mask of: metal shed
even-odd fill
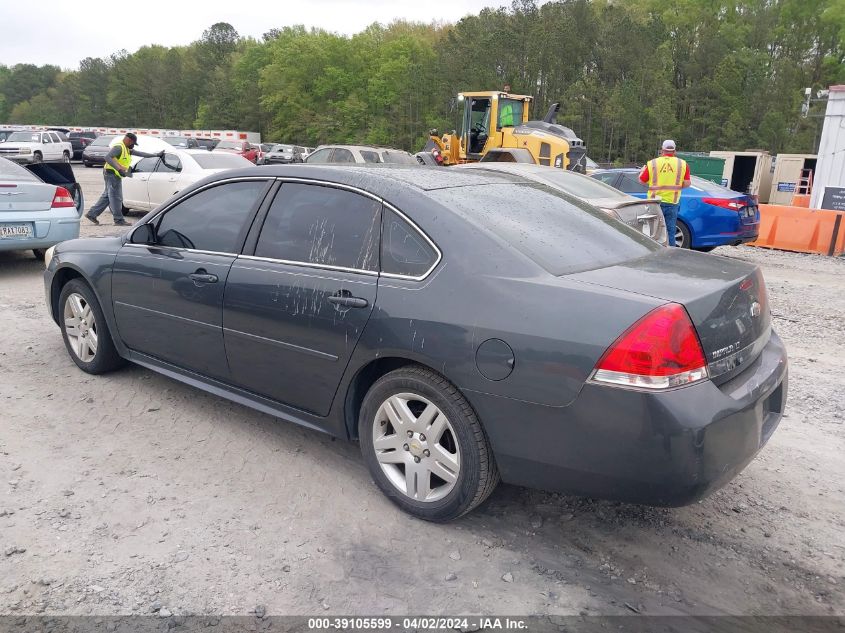
[[[772,179],[773,161],[772,157],[767,151],[757,150],[748,150],[746,151],[711,151],[710,156],[724,158],[725,162],[722,181],[722,185],[726,186],[735,191],[757,196],[760,203],[768,202]]]
[[[769,200],[769,204],[792,205],[794,196],[811,194],[817,165],[817,156],[813,154],[778,154],[775,159],[775,169],[772,179]]]

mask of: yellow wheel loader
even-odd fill
[[[488,91],[484,92],[465,92],[458,95],[458,103],[463,105],[463,114],[459,131],[439,135],[437,130],[430,130],[430,139],[425,149],[432,152],[442,165],[481,161],[527,162],[584,173],[586,168],[586,149],[583,142],[571,129],[553,122],[559,107],[558,103],[553,104],[542,121],[528,121],[532,96],[510,94],[506,92]]]

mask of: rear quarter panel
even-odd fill
[[[551,406],[565,406],[575,399],[601,354],[620,333],[662,301],[616,289],[602,288],[551,275],[517,251],[432,201],[425,205],[413,200],[392,200],[395,205],[415,221],[441,249],[444,259],[424,282],[381,278],[375,308],[363,333],[350,366],[353,373],[372,360],[387,357],[407,358],[422,363],[444,375],[465,392],[478,391]],[[478,368],[476,356],[479,346],[489,339],[501,339],[514,351],[513,371],[503,380],[487,379]]]

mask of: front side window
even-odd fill
[[[163,158],[159,163],[156,169],[157,172],[172,173],[181,172],[182,168],[180,159],[175,154],[166,153]]]
[[[155,171],[156,166],[159,161],[158,157],[148,157],[140,160],[133,168],[133,172],[138,173],[150,173]]]
[[[381,271],[386,273],[412,277],[424,276],[437,260],[438,254],[425,239],[402,218],[391,210],[385,210],[383,220],[381,255]]]
[[[377,270],[379,230],[381,204],[377,201],[350,191],[323,186],[285,182],[271,205],[256,246],[255,255],[261,257],[359,270]]]
[[[165,213],[157,223],[156,232],[156,244],[166,246],[225,253],[239,253],[245,230],[266,187],[266,180],[253,180],[223,184],[205,189],[177,204]]]
[[[309,163],[325,163],[329,162],[329,158],[332,150],[331,148],[323,148],[313,153],[307,157],[306,162]]]

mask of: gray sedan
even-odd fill
[[[424,519],[445,522],[480,505],[500,481],[650,504],[679,505],[691,503],[730,481],[766,443],[781,419],[787,388],[786,352],[772,326],[762,275],[752,264],[664,247],[603,213],[550,187],[514,175],[470,170],[410,167],[306,166],[254,167],[217,174],[191,186],[148,215],[124,236],[74,240],[55,247],[44,276],[47,300],[73,363],[92,375],[114,370],[129,361],[284,420],[359,442],[365,463],[378,487],[402,509]]]
[[[658,202],[636,198],[591,177],[567,170],[552,169],[541,165],[504,162],[483,162],[460,165],[460,169],[481,169],[517,175],[558,189],[600,209],[665,246],[668,243],[665,220]]]

